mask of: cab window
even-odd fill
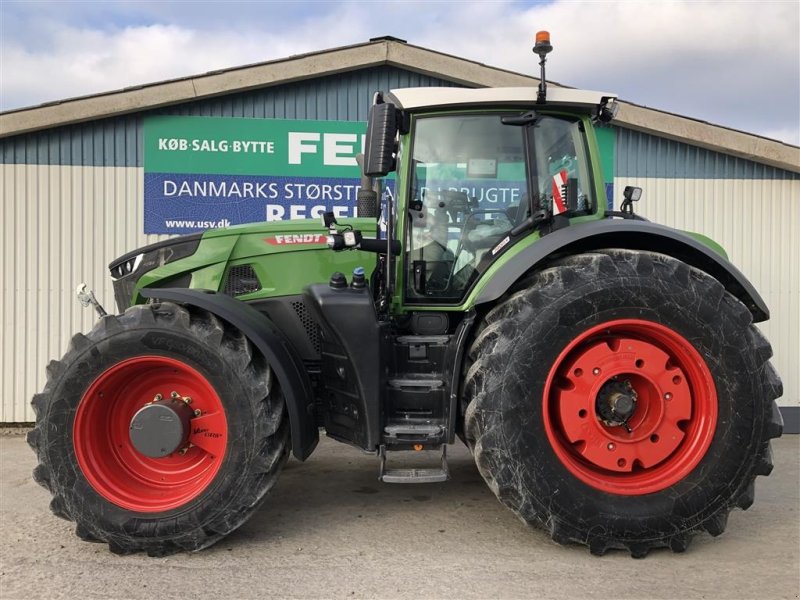
[[[507,238],[510,231],[537,210],[546,209],[549,213],[573,216],[593,212],[596,208],[591,182],[585,140],[580,121],[542,115],[527,126],[503,124],[501,114],[482,113],[420,118],[416,120],[410,164],[411,180],[409,191],[405,248],[406,302],[459,302],[474,281],[506,244],[516,241]]]
[[[556,214],[567,212],[571,214],[593,212],[595,208],[584,138],[580,122],[545,116],[538,118],[528,132],[531,137],[535,164],[533,171],[534,196],[536,208],[545,208]]]

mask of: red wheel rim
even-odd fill
[[[608,322],[591,328],[572,341],[559,355],[548,375],[544,391],[543,412],[546,434],[556,455],[571,473],[586,484],[606,492],[624,495],[640,495],[657,492],[677,483],[694,469],[706,453],[713,437],[717,419],[717,397],[712,375],[700,354],[685,338],[668,327],[644,320],[628,319]],[[624,426],[608,424],[601,419],[597,410],[598,395],[607,382],[630,382],[637,397],[635,409],[628,422],[631,433]]]
[[[78,405],[73,428],[73,440],[76,457],[83,474],[94,489],[107,500],[123,508],[140,512],[158,512],[177,508],[201,494],[211,483],[222,464],[227,443],[227,423],[222,402],[212,386],[204,376],[183,362],[162,356],[142,356],[123,361],[106,370],[91,384]],[[187,447],[162,458],[152,458],[139,453],[130,441],[129,428],[133,414],[158,395],[168,398],[174,392],[191,399],[190,407],[194,410]]]

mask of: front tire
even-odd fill
[[[83,539],[106,542],[114,553],[128,553],[142,550],[153,556],[184,550],[196,550],[209,546],[243,524],[261,504],[288,458],[288,421],[281,390],[268,364],[241,332],[207,312],[168,303],[133,306],[122,315],[103,317],[88,335],[76,334],[63,360],[50,362],[46,390],[32,399],[38,422],[27,438],[39,460],[33,478],[53,493],[51,508],[56,515],[75,522],[77,535]],[[152,418],[174,422],[174,415],[184,415],[183,439],[159,449],[164,434],[145,435],[137,447],[132,430],[140,426],[134,415],[149,405],[173,406]]]
[[[752,504],[754,477],[771,473],[770,438],[780,436],[782,425],[774,400],[782,393],[780,381],[768,361],[772,348],[753,325],[749,311],[713,278],[676,260],[656,253],[615,250],[573,256],[533,275],[518,290],[488,313],[470,351],[470,361],[464,388],[466,437],[481,473],[500,500],[526,522],[547,529],[556,542],[586,544],[595,555],[613,548],[624,548],[637,558],[660,546],[683,552],[696,532],[722,533],[730,510]]]

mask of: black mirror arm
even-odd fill
[[[550,220],[551,216],[548,210],[544,209],[537,211],[527,218],[521,223],[512,229],[509,234],[512,237],[516,237],[525,232],[536,227],[540,224]]]

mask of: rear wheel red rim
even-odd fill
[[[119,362],[105,371],[92,382],[78,405],[73,428],[73,444],[77,461],[88,482],[105,499],[122,508],[140,512],[161,512],[180,507],[200,495],[213,481],[224,459],[228,436],[226,416],[222,402],[210,382],[195,369],[178,360],[161,356],[141,356]],[[139,453],[130,441],[129,426],[135,413],[159,395],[167,399],[174,391],[181,398],[190,398],[190,405],[196,416],[190,420],[191,428],[186,446],[162,458],[152,458]]]
[[[635,319],[609,321],[583,332],[560,353],[548,375],[544,391],[543,412],[546,435],[557,457],[574,476],[596,489],[620,495],[641,495],[657,492],[677,483],[689,474],[706,454],[714,434],[717,420],[717,397],[713,378],[703,358],[690,342],[673,330],[658,323]],[[636,408],[627,423],[631,431],[602,419],[597,409],[598,395],[608,382],[628,383],[637,395]]]

